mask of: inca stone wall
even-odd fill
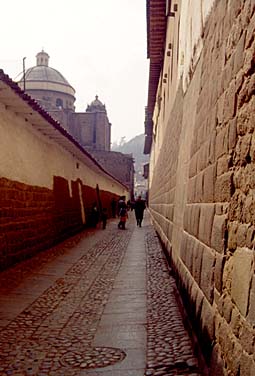
[[[254,261],[255,225],[255,93],[255,2],[251,0],[221,0],[216,2],[208,18],[203,34],[203,49],[199,60],[194,70],[190,72],[191,80],[185,96],[180,88],[176,96],[175,103],[169,118],[160,154],[154,167],[150,193],[150,205],[154,223],[170,255],[189,314],[201,343],[211,375],[255,375],[254,345],[255,341],[255,265]]]

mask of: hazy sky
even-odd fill
[[[40,1],[28,0],[1,0],[1,20],[0,24],[1,40],[0,67],[13,79],[22,71],[22,58],[26,56],[26,68],[36,65],[35,55],[43,48],[50,56],[49,65],[62,73],[76,91],[76,111],[84,111],[97,94],[100,99],[106,106],[109,119],[112,124],[112,142],[126,135],[126,140],[144,132],[144,110],[147,99],[148,73],[148,61],[146,57],[146,0],[44,0]]]

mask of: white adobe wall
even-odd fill
[[[33,128],[32,124],[20,117],[10,110],[6,110],[4,106],[0,106],[0,137],[1,141],[0,156],[0,176],[23,183],[35,186],[46,187],[52,189],[53,181],[53,176],[61,176],[65,178],[70,182],[80,178],[84,184],[94,187],[98,184],[101,190],[109,191],[119,195],[127,193],[122,185],[106,174],[98,172],[76,158],[72,154],[38,131]],[[79,162],[79,168],[75,165]]]

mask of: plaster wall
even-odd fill
[[[83,180],[89,186],[94,187],[98,184],[103,190],[110,191],[117,194],[123,191],[123,187],[112,178],[105,174],[95,167],[93,168],[89,167],[63,148],[42,133],[35,130],[33,125],[11,111],[7,110],[2,107],[0,114],[0,136],[1,140],[0,157],[1,162],[0,169],[0,175],[4,177],[24,183],[43,187],[52,188],[53,182],[53,176],[60,176],[64,177],[69,181],[79,179]]]
[[[91,159],[74,146],[70,149],[70,141],[59,132],[55,131],[62,141],[66,140],[66,148],[58,143],[58,141],[45,134],[49,128],[44,128],[42,123],[40,130],[31,123],[15,113],[10,108],[0,104],[0,137],[1,141],[0,158],[0,271],[22,260],[48,248],[88,226],[94,225],[92,206],[96,203],[99,210],[106,207],[110,218],[111,214],[111,201],[122,195],[128,196],[128,190],[120,183],[105,172]]]

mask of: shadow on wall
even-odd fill
[[[71,185],[65,178],[58,176],[54,176],[53,181],[53,190],[37,186],[28,185],[4,178],[0,178],[0,271],[8,267],[54,245],[59,242],[77,233],[86,227],[90,227],[92,224],[91,214],[93,205],[95,202],[99,209],[103,207],[107,209],[110,217],[110,210],[112,198],[118,199],[116,195],[109,192],[101,191],[98,186],[95,188],[84,185],[80,179],[71,182]]]

